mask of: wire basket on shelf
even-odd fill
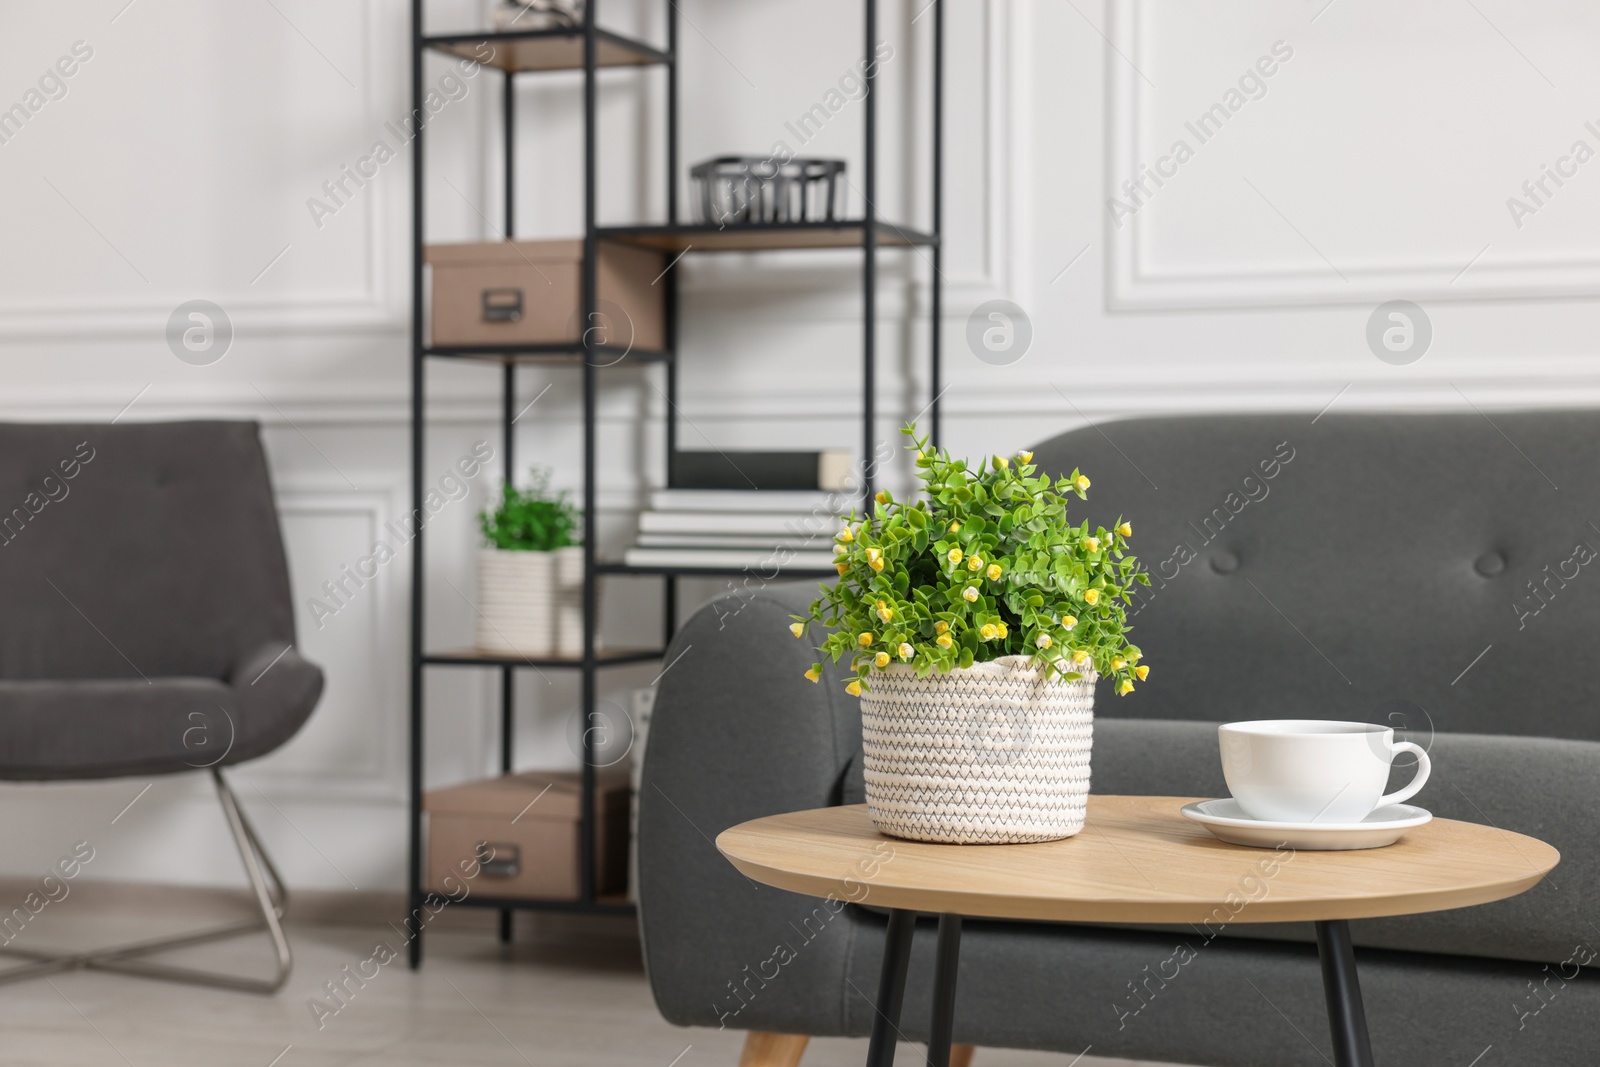
[[[793,159],[783,163],[771,158],[729,156],[708,160],[693,167],[690,175],[699,187],[701,221],[726,226],[772,223],[832,221],[846,164],[843,160],[817,159]]]

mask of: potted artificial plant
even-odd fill
[[[1091,482],[1077,470],[1058,480],[1037,474],[1028,452],[971,467],[930,446],[908,426],[926,499],[904,505],[882,491],[869,518],[849,521],[836,537],[838,579],[790,629],[800,638],[813,621],[831,630],[818,650],[853,669],[847,692],[859,696],[862,711],[866,800],[874,825],[894,837],[953,843],[1007,843],[1052,840],[1075,835],[1083,826],[1089,782],[1094,682],[1105,677],[1120,696],[1149,673],[1127,636],[1126,608],[1135,586],[1149,581],[1127,548],[1132,526],[1120,518],[1111,529],[1068,522],[1068,497],[1084,498]],[[806,673],[814,683],[822,676],[819,662]]]
[[[582,613],[576,597],[583,581],[583,549],[579,538],[580,514],[564,492],[550,493],[548,471],[534,468],[527,490],[505,483],[496,507],[478,514],[485,545],[479,552],[477,647],[489,651],[522,655],[579,654],[582,649]]]

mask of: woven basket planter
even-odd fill
[[[1049,680],[1023,656],[1011,656],[920,679],[911,667],[896,665],[872,673],[868,691],[861,694],[866,802],[873,822],[883,833],[900,838],[943,843],[1019,843],[1049,841],[1073,836],[1083,828],[1089,787],[1093,715],[1093,673],[1075,681]]]
[[[550,656],[556,649],[555,612],[555,554],[551,552],[483,548],[478,554],[478,613],[475,643],[478,649],[492,653],[526,656]]]

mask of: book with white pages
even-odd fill
[[[838,517],[828,513],[786,512],[759,513],[690,511],[646,511],[639,515],[639,529],[641,533],[702,533],[722,535],[765,535],[784,539],[831,538],[841,528]]]
[[[781,538],[770,535],[747,534],[665,533],[642,532],[637,539],[637,544],[644,547],[725,548],[773,549],[783,547],[796,551],[809,551],[826,550],[832,555],[832,540],[828,535],[820,535],[814,538]]]
[[[848,494],[813,490],[656,489],[651,492],[650,501],[652,510],[734,513],[785,513],[816,514],[825,516],[845,514],[860,507],[859,498]]]
[[[707,549],[635,546],[624,551],[624,564],[636,567],[668,567],[722,569],[749,569],[766,571],[776,567],[787,569],[832,569],[834,557],[832,551],[802,551],[782,552],[771,549]]]

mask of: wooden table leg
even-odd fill
[[[893,910],[890,914],[886,933],[883,960],[866,1067],[893,1067],[897,1037],[915,922],[915,913],[907,910]]]
[[[805,1035],[759,1031],[752,1031],[747,1034],[738,1067],[798,1067],[810,1037]]]
[[[951,1050],[962,917],[954,914],[942,914],[939,919],[933,999],[927,1060],[928,1067],[951,1067]]]
[[[1315,924],[1324,988],[1337,1067],[1375,1067],[1356,968],[1348,923],[1343,920],[1319,921]]]

